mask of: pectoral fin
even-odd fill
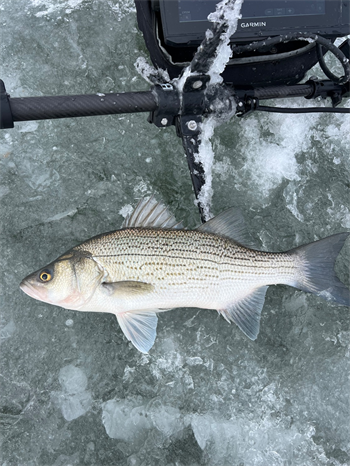
[[[133,295],[133,296],[138,295],[147,294],[153,291],[154,285],[143,282],[133,281],[117,281],[119,282],[105,283],[101,284],[102,289],[109,295],[113,295],[121,297],[127,297]]]
[[[233,321],[250,339],[255,340],[259,332],[260,326],[261,311],[264,304],[266,292],[268,287],[264,286],[253,290],[242,299],[232,304],[225,309],[219,311],[228,322]]]
[[[136,311],[134,312],[126,312],[118,314],[117,315],[118,322],[122,330],[126,337],[137,349],[143,353],[147,353],[153,345],[156,337],[156,330],[158,318],[154,311]]]

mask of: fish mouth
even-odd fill
[[[46,294],[47,296],[46,290],[39,290],[29,283],[24,280],[20,283],[20,289],[26,294],[31,297],[40,301],[45,301],[47,298]]]

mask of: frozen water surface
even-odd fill
[[[250,341],[233,325],[229,325],[213,311],[181,309],[160,315],[157,340],[149,355],[142,355],[126,341],[113,315],[69,311],[32,300],[19,290],[19,283],[26,275],[92,235],[118,228],[136,200],[153,192],[171,206],[172,211],[191,228],[199,222],[183,149],[172,128],[161,130],[148,124],[144,114],[19,123],[14,130],[1,131],[1,378],[1,466],[130,465],[337,466],[350,464],[349,421],[349,309],[284,286],[270,287],[262,315],[261,333],[255,342]],[[236,119],[215,129],[212,141],[215,157],[212,173],[213,215],[231,206],[241,207],[253,237],[267,250],[285,250],[350,228],[349,205],[349,116],[325,114],[292,115],[256,114],[244,119]],[[133,1],[63,0],[1,0],[1,75],[11,96],[25,96],[145,90],[150,86],[137,72],[134,65],[140,57],[147,59],[147,51],[137,27]],[[336,264],[339,276],[348,283],[349,244]]]

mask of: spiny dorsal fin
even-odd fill
[[[245,220],[239,208],[231,208],[219,214],[205,223],[199,226],[197,230],[203,232],[211,233],[229,238],[243,246],[248,248],[255,249],[256,247],[251,238],[245,226]]]
[[[233,303],[225,309],[219,311],[228,322],[233,321],[251,340],[255,340],[259,332],[260,326],[261,311],[263,307],[268,286],[264,286],[253,290],[243,298]]]
[[[150,310],[148,311],[143,311],[139,311],[131,312],[127,312],[116,314],[118,322],[122,330],[126,337],[137,349],[143,353],[147,353],[153,345],[156,337],[156,330],[158,319],[156,313]]]
[[[134,210],[124,221],[122,225],[122,228],[142,227],[172,229],[179,229],[183,228],[182,222],[178,222],[173,215],[168,211],[167,207],[162,204],[157,202],[154,198],[154,195],[149,198],[145,198],[140,201]]]

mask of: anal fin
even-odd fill
[[[130,311],[116,314],[118,322],[122,330],[126,337],[137,349],[143,353],[147,353],[153,345],[156,337],[156,330],[158,319],[154,311],[149,310],[145,311]]]
[[[256,339],[259,332],[260,326],[261,311],[263,307],[268,286],[264,286],[253,290],[243,298],[227,307],[228,308],[219,311],[228,322],[233,321],[243,332],[246,335],[252,340]]]

